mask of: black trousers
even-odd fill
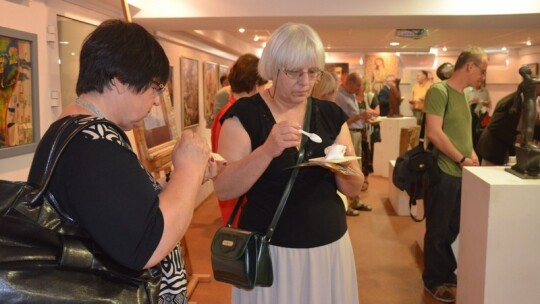
[[[426,232],[424,242],[424,266],[423,279],[425,287],[432,288],[447,283],[455,283],[456,278],[454,273],[457,268],[457,263],[451,247],[452,244],[456,239],[459,233],[460,219],[461,195],[461,184],[462,178],[453,176],[440,172],[440,181],[436,184],[427,189],[424,201],[426,216]]]

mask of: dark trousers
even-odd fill
[[[424,201],[426,216],[426,232],[424,242],[424,266],[423,279],[425,287],[432,288],[447,283],[455,283],[455,271],[457,267],[457,263],[454,255],[451,246],[459,234],[460,220],[461,190],[461,177],[454,177],[441,172],[440,175],[440,181],[436,184],[431,186],[426,192]]]

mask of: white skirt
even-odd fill
[[[348,304],[355,304],[359,303],[355,262],[349,235],[347,231],[342,238],[328,245],[307,249],[287,248],[270,245],[270,250],[273,266],[274,281],[272,287],[257,287],[249,291],[233,287],[232,296],[232,304],[303,304],[327,304],[331,303]]]

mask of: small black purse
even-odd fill
[[[67,214],[62,211],[52,196],[47,193],[47,187],[62,153],[73,138],[84,129],[91,125],[106,123],[123,133],[118,127],[105,120],[89,118],[85,116],[74,116],[66,121],[59,129],[48,157],[47,165],[39,187],[23,182],[0,181],[0,302],[5,303],[157,303],[161,281],[161,270],[158,266],[148,270],[134,271],[121,266],[99,250],[92,241]],[[73,122],[79,124],[74,130],[66,131]]]
[[[256,286],[269,287],[273,285],[273,276],[272,263],[269,248],[269,244],[278,221],[284,208],[299,170],[296,166],[292,172],[276,211],[265,235],[255,232],[232,227],[232,223],[242,203],[243,195],[239,198],[229,218],[227,225],[218,229],[213,238],[211,245],[211,260],[214,278],[218,281],[225,282],[244,289],[252,289]],[[304,121],[304,130],[309,131],[311,112],[311,98],[308,98],[307,104],[307,108]],[[305,135],[302,138],[297,164],[298,165],[302,163],[304,156],[304,145],[307,139]]]

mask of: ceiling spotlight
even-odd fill
[[[240,33],[244,33],[245,32],[245,28],[240,28],[238,30]]]
[[[531,40],[530,39],[526,41],[526,45],[529,46],[533,45],[532,44]]]
[[[501,51],[507,51],[507,49],[504,45],[501,49]]]
[[[259,41],[260,37],[257,35],[255,35],[253,39],[254,43],[255,42]]]
[[[263,48],[267,47],[266,46],[266,42],[263,42],[262,45]]]
[[[447,47],[445,45],[442,49],[442,51],[446,52],[447,51]]]
[[[362,65],[364,64],[363,57],[362,55],[359,60],[359,64]]]
[[[398,46],[401,44],[398,42],[390,42],[390,46]]]

